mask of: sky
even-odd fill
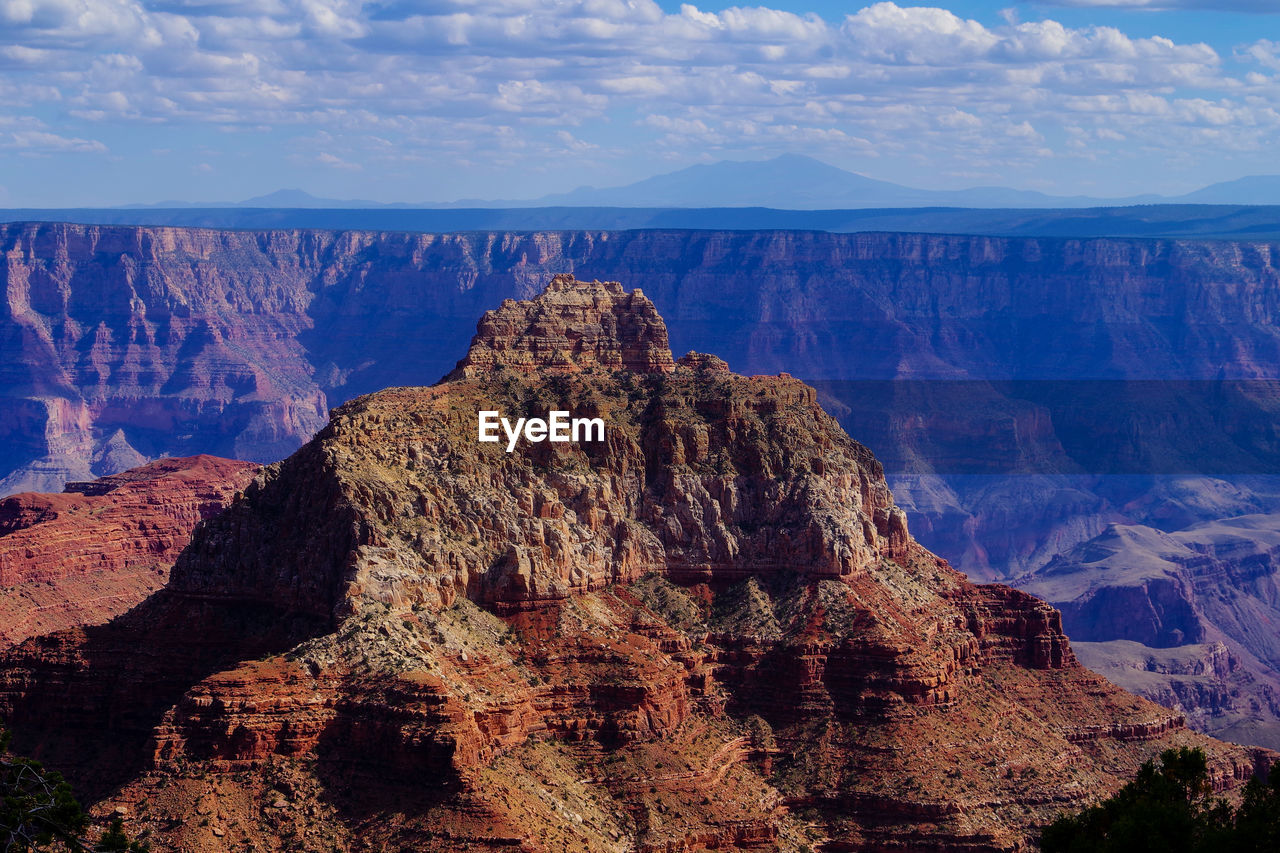
[[[934,5],[778,0],[759,6],[616,0],[0,0],[0,207],[106,206],[167,200],[235,201],[291,187],[325,197],[407,202],[532,198],[585,185],[612,187],[698,163],[802,154],[872,177],[935,190],[997,185],[1069,195],[1177,194],[1219,181],[1280,172],[1280,0],[945,0]]]

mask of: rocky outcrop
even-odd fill
[[[1074,667],[1077,662],[1064,634],[1061,613],[1049,604],[1024,592],[1000,585],[967,587],[957,603],[968,618],[967,628],[977,639],[986,661],[1000,660],[1031,668],[1054,669]]]
[[[502,332],[511,299],[528,299],[559,273],[626,281],[666,316],[675,350],[712,349],[743,373],[789,372],[815,385],[826,408],[886,463],[891,485],[917,539],[977,579],[1007,579],[1035,570],[1114,524],[1148,526],[1167,532],[1228,517],[1280,511],[1280,448],[1270,434],[1276,413],[1276,245],[1267,241],[1011,238],[946,235],[696,230],[431,233],[279,230],[233,231],[41,223],[0,225],[5,301],[0,317],[0,495],[30,488],[56,492],[65,483],[123,470],[159,456],[207,453],[273,463],[325,426],[329,407],[380,388],[428,383],[452,369],[482,311],[491,309],[493,351],[476,351],[474,370],[503,359],[514,373],[555,351],[561,371],[578,363],[669,370],[643,359],[667,353],[651,311],[637,311],[633,329],[615,329],[635,350],[602,351],[568,325],[554,340],[535,328],[518,340]],[[1099,643],[1122,637],[1159,644],[1222,639],[1198,631],[1203,618],[1182,607],[1178,583],[1154,579],[1098,593],[1086,602],[1053,597]],[[1227,594],[1223,606],[1255,642],[1275,635],[1262,609],[1236,608]],[[591,297],[565,293],[547,321],[593,312]],[[691,573],[717,559],[711,542],[691,559]],[[1259,655],[1258,679],[1273,678],[1275,650]],[[1234,575],[1210,573],[1195,582],[1232,588]],[[529,561],[518,549],[503,557],[517,567]],[[1120,380],[1187,380],[1158,387]],[[1124,418],[1108,420],[1114,402],[1124,403]]]
[[[124,473],[89,482],[69,483],[64,494],[25,493],[0,500],[0,645],[10,646],[30,637],[76,626],[100,624],[140,603],[166,583],[170,569],[198,523],[221,511],[252,479],[258,467],[250,463],[200,456],[187,458],[167,458]]]
[[[65,771],[95,796],[95,814],[122,813],[160,849],[377,848],[451,850],[944,849],[1021,850],[1036,825],[1115,789],[1143,761],[1170,745],[1204,746],[1223,790],[1238,784],[1271,756],[1210,740],[1185,728],[1180,715],[1122,691],[1077,664],[1053,608],[1015,589],[976,586],[913,540],[873,457],[820,409],[813,389],[788,376],[738,376],[715,357],[659,353],[660,319],[618,286],[564,279],[542,297],[502,308],[503,324],[487,316],[456,378],[429,388],[395,388],[348,402],[301,452],[265,470],[230,508],[200,527],[160,593],[110,624],[30,640],[0,658],[0,710],[23,748]],[[477,440],[478,411],[528,418],[555,409],[605,421],[603,439],[560,442],[520,440],[515,451]]]
[[[1113,525],[1099,535],[1056,558],[1044,568],[1017,580],[1019,586],[1060,606],[1066,631],[1082,642],[1086,663],[1129,689],[1184,711],[1200,729],[1226,737],[1280,747],[1280,646],[1272,631],[1261,628],[1280,618],[1275,606],[1280,535],[1280,519],[1272,515],[1249,515],[1192,525],[1170,533],[1139,525]]]
[[[619,282],[577,282],[572,274],[555,275],[538,301],[520,303],[508,298],[500,308],[484,313],[468,353],[446,380],[474,379],[504,368],[522,373],[559,374],[601,369],[612,370],[623,369],[640,373],[671,372],[673,366],[666,326],[653,305],[638,288],[627,294]]]

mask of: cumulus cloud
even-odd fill
[[[25,153],[42,154],[57,152],[102,153],[107,151],[107,147],[100,141],[61,136],[51,132],[35,130],[17,130],[0,134],[0,148],[21,150]]]
[[[0,91],[11,105],[58,103],[69,126],[41,128],[48,151],[102,151],[84,123],[205,124],[222,128],[297,128],[298,134],[329,134],[307,161],[339,169],[441,155],[453,162],[515,162],[570,153],[606,157],[635,147],[605,145],[593,136],[599,128],[629,126],[657,151],[778,151],[793,143],[811,151],[898,155],[937,161],[955,173],[979,171],[996,162],[1028,164],[1053,156],[1057,141],[1094,144],[1122,139],[1157,150],[1200,144],[1234,132],[1233,146],[1266,146],[1280,125],[1273,107],[1278,44],[1263,39],[1235,54],[1255,68],[1236,80],[1212,47],[1157,37],[1135,37],[1110,27],[1069,27],[1055,21],[1021,22],[1014,12],[992,27],[943,9],[876,2],[835,21],[761,6],[709,12],[687,3],[670,13],[649,0],[79,0],[13,0],[0,4]],[[1189,6],[1194,0],[1059,0],[1064,5]],[[1241,8],[1265,4],[1235,0]]]
[[[42,156],[58,153],[107,153],[108,147],[98,140],[75,137],[52,132],[41,119],[28,115],[11,115],[0,114],[0,150],[11,151],[27,156]]]
[[[585,153],[600,147],[594,144],[578,138],[568,131],[561,130],[555,132],[555,138],[562,143],[565,149],[571,152],[579,154]]]
[[[1280,72],[1280,41],[1274,41],[1266,39],[1261,39],[1253,43],[1245,46],[1238,52],[1238,56],[1242,59],[1254,62],[1267,69]]]
[[[1139,9],[1152,11],[1191,10],[1204,10],[1216,12],[1233,11],[1274,14],[1280,12],[1280,7],[1272,0],[1037,0],[1041,5],[1082,8],[1116,8]]]
[[[349,162],[338,156],[327,152],[321,152],[315,156],[315,162],[328,167],[356,171],[362,170],[362,166]]]

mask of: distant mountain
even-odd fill
[[[554,194],[527,201],[480,202],[472,199],[455,206],[493,206],[732,207],[753,206],[797,210],[823,210],[914,207],[1013,208],[1077,208],[1177,203],[1249,205],[1280,204],[1280,175],[1253,176],[1211,185],[1179,197],[1167,197],[1155,194],[1119,197],[1060,196],[996,186],[982,186],[959,190],[929,190],[900,185],[847,171],[807,156],[788,154],[762,161],[727,161],[698,165],[613,188],[582,187],[567,193]]]
[[[272,193],[247,199],[233,206],[242,207],[275,209],[284,208],[333,209],[363,209],[400,208],[422,206],[405,203],[383,203],[369,200],[351,199],[346,200],[316,197],[300,189],[283,189]]]
[[[1280,175],[1258,175],[1213,184],[1182,196],[1170,200],[1184,203],[1209,204],[1280,204]]]
[[[125,209],[247,208],[270,209],[516,209],[542,207],[685,208],[729,208],[750,207],[786,210],[839,210],[936,207],[990,209],[1053,209],[1126,206],[1169,203],[1242,205],[1280,204],[1280,175],[1248,177],[1212,185],[1176,198],[1150,194],[1118,198],[1050,195],[1035,191],[987,185],[960,190],[927,190],[879,180],[839,168],[807,156],[788,154],[761,161],[724,161],[696,165],[619,187],[599,188],[589,186],[532,199],[463,199],[452,202],[384,203],[367,200],[320,198],[299,189],[285,189],[237,202],[194,203],[177,201],[129,205]]]
[[[192,202],[168,200],[150,204],[136,204],[124,205],[122,209],[212,209],[235,208],[287,209],[388,209],[429,207],[433,205],[420,205],[405,203],[387,203],[358,199],[338,199],[317,197],[300,189],[282,189],[265,195],[257,196],[238,202]]]
[[[931,207],[1007,208],[1074,208],[1114,204],[1130,204],[1161,200],[1158,196],[1112,199],[1050,196],[1040,192],[999,187],[982,187],[953,191],[929,190],[905,186],[844,170],[807,156],[788,154],[762,161],[724,161],[697,165],[623,186],[608,188],[585,187],[532,199],[464,199],[447,203],[393,203],[316,197],[300,189],[287,189],[233,203],[193,203],[176,201],[126,206],[131,209],[240,208],[287,209],[430,209],[562,207],[678,208],[749,207],[801,210]]]
[[[807,156],[789,154],[762,161],[726,161],[697,165],[620,187],[601,189],[586,187],[525,202],[503,202],[509,206],[525,206],[720,207],[757,206],[800,210],[946,206],[951,207],[1084,207],[1117,202],[1098,198],[1050,196],[1040,192],[997,187],[983,187],[954,191],[929,190],[909,187],[852,173]],[[1150,195],[1141,199],[1125,199],[1125,203],[1158,198]]]
[[[805,156],[784,155],[767,161],[727,161],[696,165],[620,187],[602,189],[583,187],[568,193],[545,196],[538,202],[553,205],[596,206],[606,204],[621,206],[761,206],[796,209],[881,206],[890,198],[917,205],[928,204],[930,193],[849,172]]]
[[[819,210],[792,210],[757,207],[557,207],[311,208],[164,206],[129,209],[0,209],[0,222],[66,222],[103,225],[138,225],[230,229],[266,229],[381,230],[415,232],[677,229],[728,231],[791,230],[842,232],[897,232],[1050,237],[1149,237],[1236,239],[1280,239],[1280,206],[1244,205],[1149,204],[1085,209],[916,207]]]
[[[132,210],[163,210],[194,209],[207,210],[232,208],[237,207],[236,203],[230,202],[192,202],[180,200],[170,199],[152,203],[130,203],[107,209]]]

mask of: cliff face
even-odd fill
[[[229,241],[207,232],[155,232],[112,229],[10,226],[2,236],[6,298],[0,333],[4,354],[0,383],[4,389],[0,426],[6,448],[4,491],[60,488],[63,482],[113,473],[157,456],[204,452],[272,462],[292,451],[325,422],[325,398],[312,379],[298,335],[311,326],[305,319],[310,273],[282,254],[272,261],[272,239],[244,236]]]
[[[85,483],[72,483],[63,494],[24,493],[0,500],[0,645],[7,647],[32,637],[79,625],[100,624],[140,603],[165,584],[174,561],[189,541],[194,526],[222,510],[252,479],[258,467],[250,463],[201,456],[157,461],[128,472]]]
[[[1087,380],[1149,378],[1198,380],[1274,378],[1278,359],[1276,245],[1272,242],[971,237],[942,235],[679,231],[423,234],[265,230],[258,232],[20,223],[0,226],[6,300],[0,316],[0,495],[25,489],[57,491],[64,482],[127,469],[162,454],[210,453],[265,462],[282,459],[326,423],[328,407],[379,388],[428,383],[450,371],[479,314],[509,298],[529,298],[558,272],[627,280],[667,317],[675,350],[710,348],[745,373],[788,371],[815,384],[826,408],[887,462],[891,483],[920,540],[977,578],[1013,578],[1121,522],[1172,530],[1225,517],[1280,512],[1280,487],[1222,474],[1280,472],[1280,448],[1270,427],[1280,412],[1280,389],[1266,383],[1241,388],[1246,401],[1224,406],[1218,381],[1179,387],[1149,404],[1139,399],[1132,420],[1100,425],[1089,418],[1112,407]],[[528,367],[544,346],[583,356],[583,339],[549,341],[536,329],[518,346]],[[1270,634],[1264,610],[1240,611],[1241,632]],[[1116,457],[1095,458],[1101,426],[1122,445]],[[602,366],[635,365],[624,352],[595,354]],[[1163,454],[1172,459],[1174,478],[1146,466]],[[1128,599],[1117,599],[1111,622],[1125,618]],[[1134,477],[1097,476],[1117,463]],[[1194,467],[1207,452],[1224,467]],[[1012,389],[986,379],[1032,380]],[[494,354],[476,353],[477,368]],[[499,307],[491,322],[508,323]]]
[[[571,274],[555,275],[537,302],[522,304],[508,298],[499,309],[484,313],[468,354],[445,380],[479,379],[502,369],[528,374],[551,375],[585,371],[622,369],[643,373],[668,373],[673,369],[666,326],[654,307],[639,288],[627,295],[618,282],[593,282],[590,286],[577,282]]]
[[[150,829],[158,849],[361,849],[380,846],[437,850],[926,849],[1019,849],[1034,825],[1115,789],[1139,763],[1170,744],[1206,747],[1220,787],[1234,786],[1270,757],[1191,733],[1180,715],[1121,691],[1077,664],[1054,608],[1010,587],[974,585],[912,540],[875,459],[820,409],[813,388],[789,377],[739,376],[713,355],[670,356],[662,323],[646,299],[615,284],[561,278],[535,300],[504,305],[489,314],[450,380],[429,388],[393,388],[343,405],[312,443],[262,474],[228,510],[198,529],[163,591],[113,623],[27,641],[0,660],[0,710],[28,748],[96,791],[98,815],[123,810],[132,830]],[[515,450],[477,439],[478,412],[496,411],[513,420],[557,410],[604,421],[603,439],[562,442],[520,440]]]
[[[558,271],[625,279],[643,290],[670,321],[675,349],[708,348],[747,372],[788,372],[814,380],[916,378],[1217,378],[1272,376],[1279,357],[1275,247],[1271,243],[1038,239],[879,234],[678,231],[433,234],[283,231],[227,232],[193,229],[32,224],[0,226],[6,299],[0,322],[0,489],[57,488],[62,481],[121,470],[155,455],[206,452],[270,462],[294,450],[325,422],[326,406],[383,387],[432,381],[448,369],[476,315],[507,298],[529,297]]]
[[[1046,567],[1019,580],[1020,586],[1062,607],[1064,623],[1073,638],[1081,641],[1087,663],[1120,684],[1184,710],[1199,729],[1227,738],[1280,747],[1280,677],[1280,637],[1264,627],[1280,619],[1276,606],[1280,548],[1280,518],[1273,515],[1248,515],[1197,524],[1169,533],[1139,525],[1113,525],[1099,535],[1053,559]]]

